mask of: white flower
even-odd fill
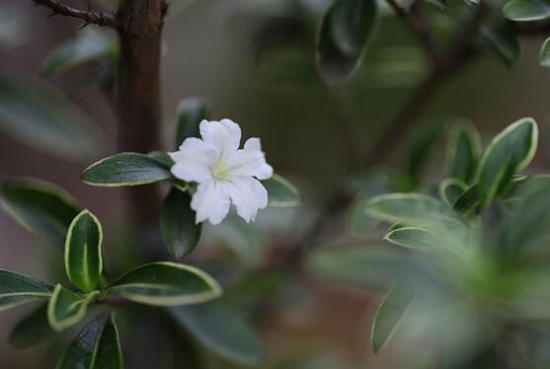
[[[175,163],[171,169],[172,174],[183,181],[199,183],[197,189],[192,198],[191,208],[196,211],[196,224],[208,219],[212,224],[219,224],[228,214],[231,202],[235,205],[239,216],[247,222],[253,221],[259,209],[267,208],[268,198],[267,191],[260,181],[270,178],[273,173],[273,168],[267,163],[258,138],[249,138],[246,142],[243,149],[239,149],[241,137],[241,131],[240,126],[227,118],[220,121],[209,121],[203,120],[200,124],[200,133],[203,139],[195,138],[188,138],[183,142],[178,151],[169,154]]]

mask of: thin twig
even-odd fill
[[[84,21],[85,25],[94,24],[103,27],[120,28],[120,23],[118,19],[115,15],[101,12],[97,12],[90,10],[83,10],[71,7],[62,3],[62,1],[56,0],[34,0],[35,4],[47,7],[52,11],[52,15],[61,15],[80,19]]]

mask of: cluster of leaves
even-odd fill
[[[11,334],[11,340],[18,347],[27,347],[81,322],[91,315],[100,316],[86,325],[66,350],[59,363],[58,368],[92,367],[122,368],[122,355],[112,309],[132,303],[160,307],[201,342],[224,358],[243,364],[257,363],[263,357],[261,344],[240,311],[226,300],[219,299],[223,288],[210,276],[198,268],[173,262],[153,262],[138,266],[111,281],[104,269],[102,250],[103,235],[101,223],[91,212],[82,209],[75,200],[55,186],[35,180],[9,180],[1,184],[1,198],[5,209],[18,222],[37,236],[64,252],[66,277],[73,286],[55,285],[6,270],[0,270],[0,309],[5,309],[24,303],[37,300],[49,301],[22,320]],[[172,177],[169,170],[173,163],[164,151],[147,154],[123,153],[104,159],[88,167],[82,174],[82,181],[95,186],[136,186],[168,181],[173,183],[163,203],[159,226],[165,245],[174,258],[181,259],[189,255],[198,244],[201,234],[201,224],[196,224],[194,211],[189,207],[194,184],[182,182]],[[180,103],[176,140],[178,144],[188,137],[198,135],[198,124],[208,117],[211,109],[207,102],[201,99],[191,98]],[[300,202],[299,194],[291,184],[278,175],[263,182],[268,190],[270,206],[294,206]],[[200,309],[188,305],[200,304]],[[105,310],[110,317],[105,319]]]
[[[373,322],[371,339],[373,351],[378,352],[388,343],[400,325],[400,335],[410,347],[411,342],[438,348],[438,360],[442,366],[464,364],[468,367],[484,367],[476,360],[498,347],[498,341],[515,342],[521,367],[543,367],[549,364],[542,355],[528,356],[523,345],[543,346],[545,341],[531,338],[533,331],[546,330],[532,321],[547,322],[550,317],[547,302],[550,295],[548,280],[547,227],[550,221],[550,181],[547,175],[524,176],[520,173],[530,164],[536,151],[538,136],[537,125],[532,118],[524,118],[512,124],[496,136],[482,152],[479,135],[471,124],[461,121],[452,127],[447,146],[445,177],[439,185],[439,190],[428,193],[393,193],[378,195],[360,204],[362,211],[372,219],[391,225],[383,238],[394,247],[366,247],[359,242],[355,247],[346,249],[320,249],[311,256],[309,266],[313,273],[359,287],[382,287],[390,281],[392,285],[379,307]]]

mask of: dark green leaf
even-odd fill
[[[449,137],[446,154],[446,167],[447,176],[469,183],[474,177],[481,149],[481,140],[478,132],[470,122],[466,121],[460,121],[453,126]]]
[[[268,205],[276,207],[289,207],[301,204],[302,200],[298,190],[288,181],[282,177],[276,174],[275,174],[269,179],[262,181],[262,183],[268,192]]]
[[[48,304],[44,303],[20,320],[10,334],[9,339],[8,339],[11,345],[18,349],[28,348],[41,343],[55,336],[56,332],[52,330],[49,324],[47,314]]]
[[[89,158],[97,153],[100,142],[99,136],[90,118],[60,92],[52,86],[40,81],[28,78],[18,79],[11,77],[0,76],[0,130],[5,133],[35,149],[69,160],[80,160]]]
[[[55,331],[59,331],[78,323],[84,318],[88,305],[95,299],[98,294],[97,290],[85,296],[77,294],[65,288],[59,283],[55,288],[55,289],[48,305],[48,320],[50,325]]]
[[[169,170],[175,163],[168,153],[167,152],[159,151],[153,151],[148,154],[149,157],[155,160],[165,168]]]
[[[328,10],[322,20],[319,28],[316,46],[316,59],[318,69],[323,80],[327,85],[332,86],[345,82],[359,66],[368,43],[372,37],[379,17],[377,1],[373,0],[337,0]]]
[[[550,38],[547,38],[544,42],[540,50],[539,59],[539,65],[545,68],[550,68]]]
[[[65,267],[68,278],[73,284],[83,292],[87,293],[93,291],[96,287],[101,277],[103,266],[101,245],[102,243],[103,233],[101,225],[96,217],[87,210],[83,210],[72,222],[68,230],[65,248]]]
[[[505,4],[503,11],[506,18],[515,21],[534,21],[546,19],[550,17],[550,5],[543,1],[537,0],[512,0]]]
[[[521,49],[518,37],[506,24],[489,24],[481,27],[481,35],[483,40],[487,42],[489,46],[500,59],[506,64],[516,63],[519,58]]]
[[[0,269],[0,311],[31,301],[40,300],[47,300],[52,294],[53,286],[48,283],[26,276],[6,270]]]
[[[176,143],[175,141],[176,148],[180,146],[187,137],[199,137],[199,125],[202,120],[209,118],[212,108],[210,100],[194,97],[192,98],[188,98],[181,101],[178,106],[178,119],[176,133]]]
[[[67,348],[55,369],[122,369],[123,365],[122,352],[120,345],[118,332],[112,316],[110,316],[103,325],[103,319],[100,317],[88,324],[83,329]]]
[[[170,172],[165,169],[158,161],[146,155],[137,153],[120,153],[104,159],[91,165],[81,175],[81,179],[86,183],[95,186],[111,187],[144,185],[154,183],[171,178]]]
[[[40,238],[62,250],[64,247],[66,234],[69,226],[76,215],[80,212],[80,208],[72,198],[61,189],[51,184],[45,182],[34,180],[12,180],[3,182],[0,186],[0,191],[3,207],[16,221]]]
[[[419,181],[421,176],[421,172],[427,159],[429,158],[430,153],[440,137],[443,130],[444,125],[440,124],[432,125],[423,130],[417,137],[415,137],[406,155],[406,165],[407,173],[413,181]]]
[[[116,39],[96,30],[92,28],[86,28],[74,38],[60,45],[52,50],[46,57],[41,66],[41,74],[46,77],[51,77],[89,62],[103,58],[116,58],[118,51]]]
[[[196,224],[195,219],[195,213],[190,207],[191,197],[187,192],[183,192],[176,188],[173,188],[165,199],[162,208],[160,219],[160,228],[163,240],[170,253],[177,259],[181,259],[191,253],[199,242],[202,228],[202,224]]]
[[[262,362],[264,358],[264,354],[261,342],[241,310],[222,299],[218,299],[199,305],[170,308],[169,311],[176,321],[192,334],[198,341],[217,354],[230,361],[242,365],[256,365]]]
[[[512,124],[494,138],[482,156],[478,170],[477,177],[477,188],[480,200],[480,209],[485,209],[499,192],[507,187],[513,177],[526,167],[530,163],[534,156],[536,150],[538,139],[538,130],[536,122],[531,118],[524,118]]]
[[[455,202],[452,208],[459,213],[466,215],[468,215],[478,207],[479,203],[479,196],[476,184],[466,190]]]
[[[398,283],[387,293],[384,299],[379,306],[373,321],[371,336],[371,344],[373,351],[377,353],[385,347],[392,337],[402,319],[411,305],[416,295],[415,291],[409,286],[405,284]]]
[[[157,262],[139,266],[120,277],[109,286],[109,292],[133,301],[145,304],[163,306],[175,306],[199,303],[211,300],[220,296],[222,292],[221,286],[211,277],[204,272],[191,266],[166,262]]]
[[[468,186],[462,181],[458,179],[454,178],[447,178],[440,183],[439,190],[440,196],[444,203],[453,208],[458,199],[468,190]]]

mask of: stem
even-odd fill
[[[120,151],[129,151],[145,153],[159,149],[160,145],[161,111],[160,88],[160,58],[161,36],[165,6],[164,2],[160,0],[122,0],[119,10],[119,14],[121,25],[119,32],[121,47],[121,55],[118,71],[117,91],[118,95],[119,135],[118,143]],[[132,188],[127,191],[130,197],[132,214],[138,225],[155,221],[158,215],[159,203],[159,195],[154,185],[140,188]]]

